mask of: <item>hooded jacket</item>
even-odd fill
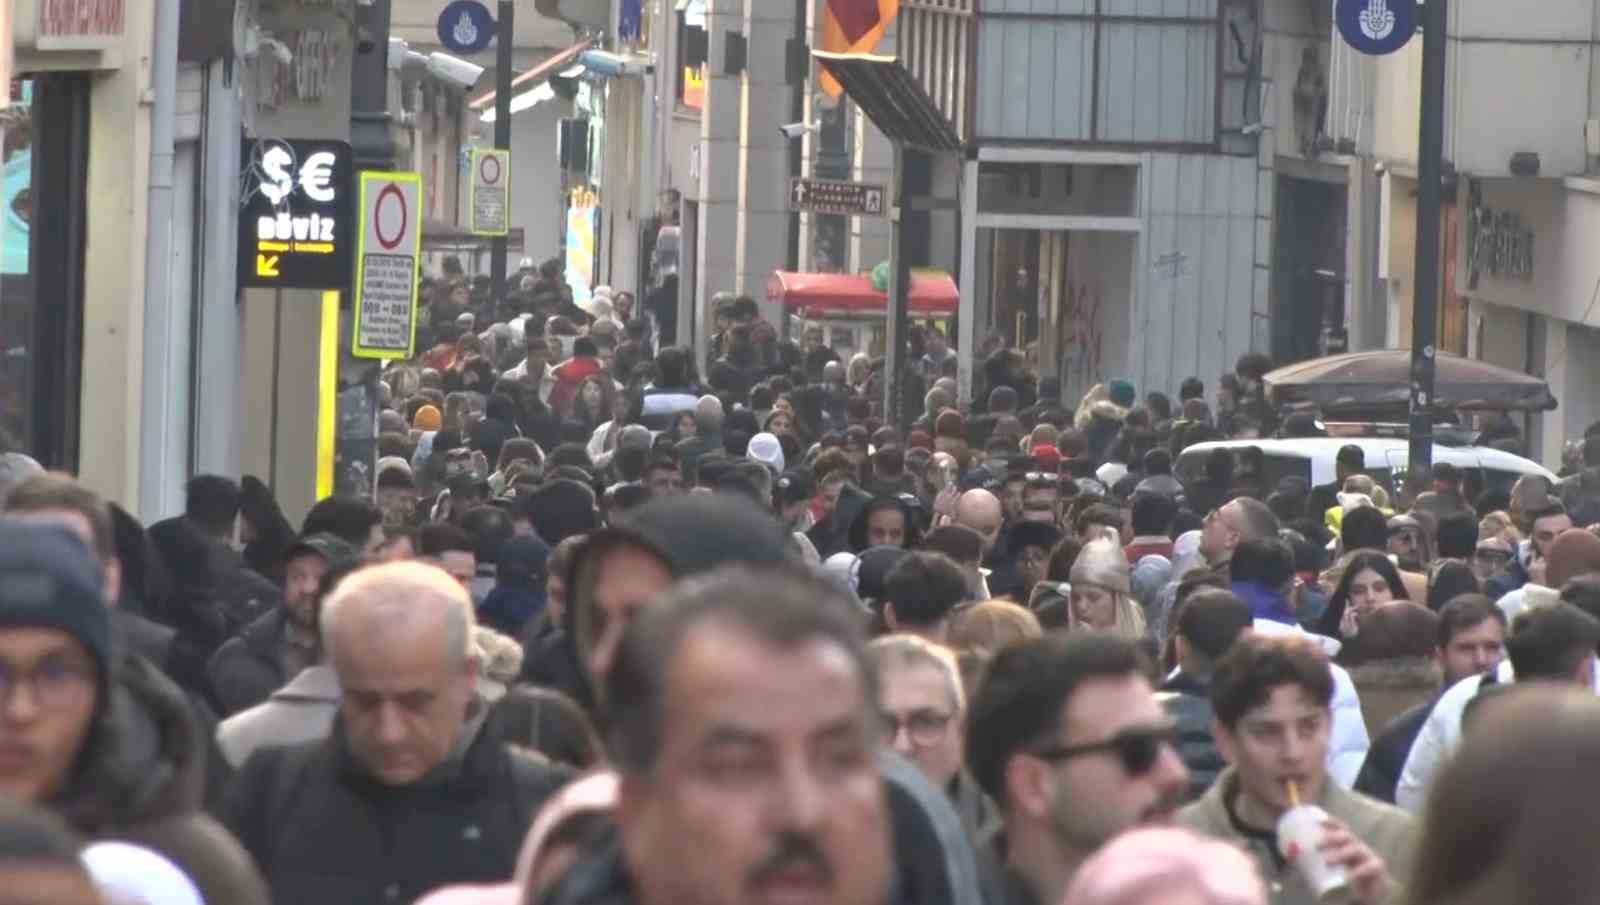
[[[493,729],[481,723],[469,744],[416,783],[402,787],[387,786],[372,778],[350,752],[338,724],[326,740],[298,746],[263,749],[248,761],[224,808],[224,821],[260,865],[278,905],[335,902],[345,905],[383,905],[412,902],[440,885],[497,882],[512,874],[524,832],[542,805],[568,778],[567,771],[511,749]]]
[[[49,807],[87,839],[125,841],[147,846],[170,859],[196,880],[206,901],[262,905],[269,900],[262,879],[239,844],[202,811],[207,772],[206,741],[182,692],[153,666],[138,656],[118,659],[106,699],[89,733],[74,776]]]
[[[626,513],[615,525],[593,534],[572,558],[566,577],[568,600],[563,631],[572,661],[580,666],[581,702],[594,702],[592,679],[586,672],[594,603],[592,586],[585,582],[584,563],[621,546],[632,546],[651,552],[665,564],[675,580],[705,572],[727,564],[775,564],[795,559],[789,533],[776,518],[743,499],[725,494],[690,494],[655,500]]]

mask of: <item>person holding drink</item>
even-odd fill
[[[1252,856],[1268,885],[1271,905],[1382,905],[1400,900],[1395,878],[1408,875],[1415,841],[1411,817],[1398,809],[1342,788],[1326,772],[1334,682],[1327,658],[1315,644],[1303,638],[1246,633],[1217,664],[1211,694],[1215,715],[1213,735],[1228,766],[1203,798],[1179,812],[1179,823],[1199,832],[1239,844]]]

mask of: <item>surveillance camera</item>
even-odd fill
[[[460,87],[470,89],[475,85],[485,71],[483,67],[444,53],[434,52],[427,56],[427,69],[435,77]]]
[[[797,122],[779,126],[780,134],[785,138],[792,141],[800,138],[808,132],[816,131],[818,127],[815,123]]]

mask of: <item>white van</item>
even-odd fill
[[[1310,438],[1241,440],[1200,443],[1182,452],[1175,466],[1176,475],[1187,484],[1204,478],[1205,463],[1212,450],[1220,448],[1236,452],[1249,447],[1259,448],[1265,457],[1265,485],[1273,489],[1283,477],[1295,476],[1306,480],[1312,488],[1335,481],[1337,452],[1348,444],[1363,449],[1367,474],[1392,492],[1395,476],[1406,472],[1409,458],[1409,442],[1403,438],[1349,437],[1320,437]],[[1533,461],[1495,449],[1476,446],[1450,446],[1434,444],[1433,462],[1448,462],[1463,471],[1463,488],[1471,499],[1486,489],[1508,489],[1520,477],[1533,473],[1554,482],[1557,476]]]

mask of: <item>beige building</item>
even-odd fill
[[[1600,419],[1595,367],[1600,366],[1600,261],[1591,250],[1600,230],[1600,105],[1594,89],[1600,82],[1600,42],[1592,30],[1600,1],[1561,0],[1536,6],[1487,0],[1455,0],[1450,9],[1445,106],[1446,205],[1444,209],[1439,347],[1547,378],[1561,408],[1525,420],[1530,454],[1548,466],[1558,466],[1563,441],[1582,439],[1584,427]],[[1421,40],[1415,40],[1394,56],[1375,60],[1357,56],[1335,40],[1329,134],[1359,156],[1365,175],[1377,185],[1370,224],[1359,239],[1373,250],[1376,285],[1368,345],[1409,346],[1412,315]]]

